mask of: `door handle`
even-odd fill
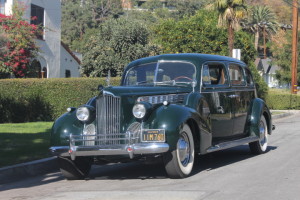
[[[230,95],[227,97],[232,98],[238,98],[240,96],[235,94],[234,95]]]

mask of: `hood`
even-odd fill
[[[103,89],[104,93],[110,93],[116,96],[122,97],[123,96],[142,96],[161,95],[173,94],[184,93],[190,93],[192,90],[192,88],[186,87],[172,87],[160,86],[138,87],[118,86],[116,87],[108,87]]]

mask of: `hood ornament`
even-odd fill
[[[110,85],[111,73],[109,69],[108,72],[106,80],[107,87],[111,86]]]

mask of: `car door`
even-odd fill
[[[243,67],[240,65],[236,63],[229,63],[229,72],[230,82],[232,89],[233,91],[234,89],[234,94],[229,97],[232,99],[232,105],[233,105],[232,109],[233,115],[233,126],[232,135],[235,136],[243,136],[245,133],[244,129],[245,129],[246,122],[247,118],[247,114],[251,101],[252,98],[253,100],[254,91],[254,87],[252,79],[251,74],[247,73],[247,80],[246,78],[246,74],[244,74],[244,70],[245,66]]]
[[[235,95],[231,91],[229,83],[228,73],[226,69],[226,65],[221,62],[208,62],[203,65],[202,70],[202,93],[206,100],[209,105],[212,131],[213,142],[216,142],[220,140],[226,139],[232,135],[233,121],[232,105],[231,98],[227,97],[231,95]]]

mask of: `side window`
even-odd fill
[[[249,86],[254,85],[254,82],[251,74],[249,69],[245,68],[246,81],[247,85],[251,85]]]
[[[245,82],[242,69],[239,65],[234,64],[230,64],[229,67],[229,73],[232,86],[233,85],[245,85]]]
[[[204,86],[211,85],[228,85],[228,80],[225,68],[225,66],[221,64],[207,64],[203,66],[202,77],[202,81]]]

